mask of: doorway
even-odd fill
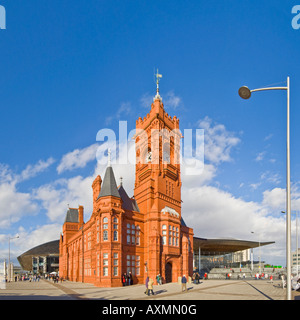
[[[172,265],[171,263],[167,263],[165,269],[165,273],[166,283],[172,282]]]

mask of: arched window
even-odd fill
[[[104,218],[103,219],[103,223],[108,223],[108,218],[106,217]]]
[[[167,240],[166,242],[166,236],[163,236],[162,239],[162,245],[166,245]]]
[[[162,230],[166,230],[167,228],[168,227],[164,224],[163,226],[162,224]]]
[[[118,232],[116,231],[114,231],[113,235],[113,239],[114,241],[118,241]]]

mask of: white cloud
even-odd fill
[[[233,147],[238,146],[240,139],[230,132],[226,130],[225,126],[221,124],[213,124],[212,120],[208,117],[206,117],[198,122],[199,128],[204,129],[205,149],[205,159],[215,164],[219,164],[222,162],[227,162],[232,160],[230,153]]]
[[[122,102],[120,106],[116,113],[115,112],[113,116],[109,116],[105,118],[105,123],[106,125],[110,125],[111,124],[113,120],[120,120],[126,116],[128,116],[131,112],[132,111],[131,104],[130,102]]]
[[[0,228],[5,228],[9,227],[13,223],[19,221],[23,216],[35,214],[38,208],[36,204],[32,200],[31,194],[27,193],[18,192],[15,183],[4,183],[0,185]]]
[[[98,144],[94,144],[82,149],[76,149],[71,152],[68,153],[63,156],[61,161],[57,167],[57,172],[60,174],[65,171],[71,171],[77,168],[82,168],[86,166],[88,162],[89,162],[96,159],[96,153],[97,149],[99,146]]]
[[[21,174],[16,174],[6,165],[1,164],[0,167],[0,228],[6,228],[10,227],[12,223],[18,222],[22,217],[36,214],[38,210],[38,205],[34,201],[31,193],[27,192],[20,192],[17,187],[19,183],[25,180],[35,176],[49,167],[54,161],[51,157],[46,161],[40,161],[35,165],[31,165],[27,166],[25,170],[23,170]]]
[[[256,190],[261,184],[259,181],[258,183],[254,183],[250,184],[250,186],[252,190]]]
[[[255,161],[257,161],[258,162],[263,160],[266,153],[267,152],[261,152],[259,153],[258,153],[255,159]]]
[[[176,109],[180,106],[182,106],[182,99],[178,96],[175,95],[173,91],[169,91],[166,95],[164,99],[164,105],[168,108]]]
[[[286,202],[286,194],[285,189],[279,188],[275,188],[271,190],[267,190],[263,192],[263,203],[266,207],[267,206],[275,211],[276,209],[278,212],[278,214],[281,210],[285,210]]]
[[[14,246],[18,248],[16,255],[19,255],[34,247],[47,242],[59,239],[61,230],[61,224],[53,223],[55,224],[45,224],[41,226],[39,224],[32,229],[28,230],[21,226],[18,228],[18,232],[19,238],[18,240],[14,242]]]
[[[93,177],[88,177],[84,178],[80,176],[78,176],[68,179],[60,179],[50,184],[41,186],[34,191],[34,196],[35,200],[41,201],[42,206],[46,211],[46,215],[50,220],[52,222],[58,222],[62,223],[65,217],[66,212],[68,207],[78,207],[78,205],[83,205],[85,209],[85,213],[91,214],[92,208],[92,191],[91,187],[93,179]]]
[[[281,181],[280,175],[276,173],[272,173],[269,171],[265,171],[267,172],[262,173],[260,178],[261,178],[262,181],[266,181],[271,183],[274,184],[279,184]]]
[[[20,179],[20,181],[26,180],[31,178],[44,171],[56,161],[52,158],[48,158],[50,159],[46,160],[47,161],[39,160],[37,164],[33,165],[28,165],[25,170],[23,170],[18,178]]]

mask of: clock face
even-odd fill
[[[151,151],[147,153],[146,158],[146,162],[151,162],[152,158],[152,156]]]

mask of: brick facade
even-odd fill
[[[151,106],[151,110],[144,119],[140,118],[136,121],[136,166],[134,196],[130,199],[122,185],[117,187],[112,166],[108,166],[103,179],[98,175],[92,184],[93,196],[93,212],[89,221],[85,223],[83,217],[83,207],[68,209],[60,238],[60,244],[59,275],[72,281],[92,283],[97,286],[106,287],[122,286],[121,278],[122,274],[131,272],[133,276],[133,283],[144,283],[147,276],[154,278],[160,273],[164,282],[176,282],[179,276],[192,274],[193,268],[193,230],[186,226],[181,216],[181,187],[180,164],[175,160],[178,153],[177,132],[179,128],[179,120],[175,117],[171,118],[165,111],[160,97],[156,96]],[[164,137],[160,134],[155,134],[163,129],[168,133],[175,132],[168,139],[168,143],[164,144]],[[142,140],[138,130],[143,130],[144,138]]]

